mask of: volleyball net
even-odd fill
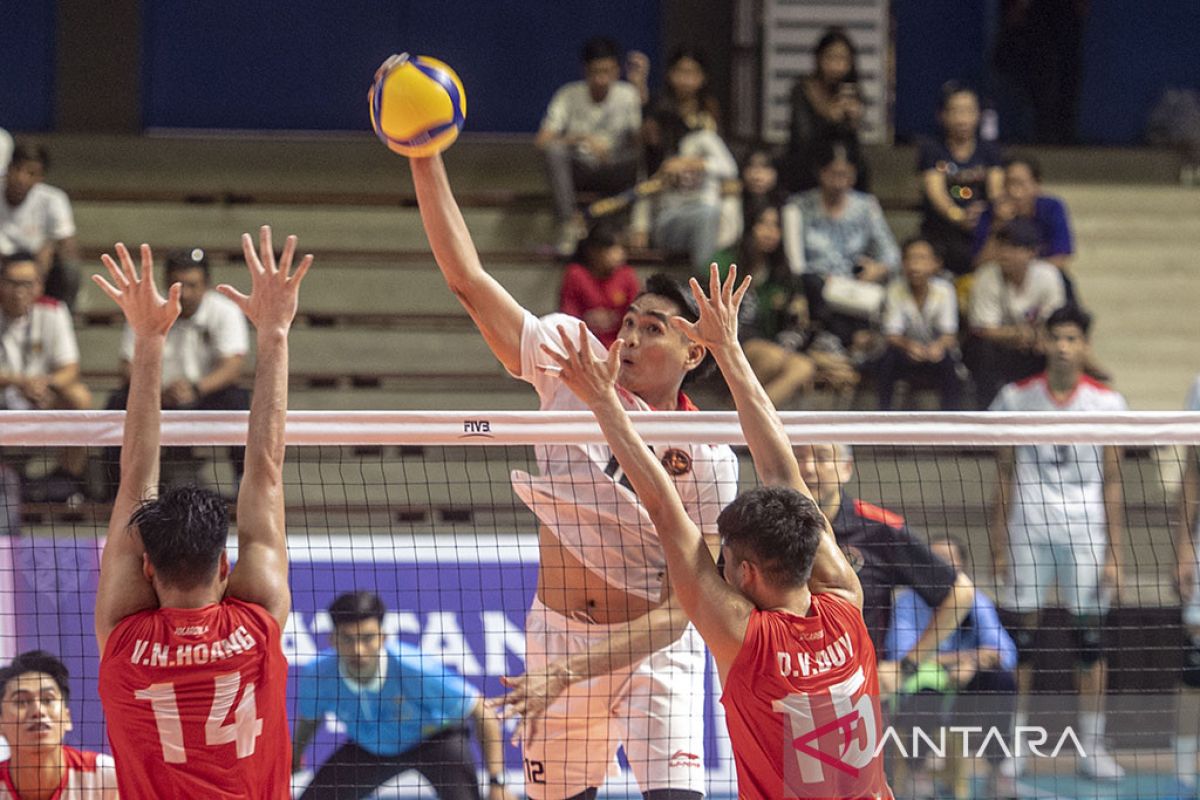
[[[1107,746],[1126,769],[1126,778],[1105,784],[1074,777],[1079,753],[1069,742],[1020,779],[1027,797],[1039,791],[1066,797],[1165,797],[1174,772],[1181,682],[1193,653],[1182,621],[1176,536],[1181,529],[1185,475],[1200,439],[1200,419],[1188,414],[1129,413],[1113,415],[920,414],[783,414],[790,440],[836,462],[826,473],[846,482],[839,492],[818,487],[824,505],[837,497],[836,533],[864,579],[890,585],[866,596],[888,608],[865,608],[881,661],[899,661],[945,589],[922,584],[936,574],[904,547],[871,543],[878,526],[906,530],[941,556],[953,549],[981,595],[999,604],[1005,624],[1020,610],[1030,628],[1009,632],[1002,647],[970,630],[946,631],[945,650],[975,651],[970,669],[948,659],[903,678],[884,705],[903,718],[903,694],[924,697],[928,759],[913,758],[912,715],[894,734],[902,752],[888,768],[925,772],[963,796],[981,796],[994,749],[985,754],[976,744],[938,747],[938,731],[1009,716],[1016,703],[1001,689],[981,689],[987,705],[946,716],[980,671],[1017,672],[1011,646],[1020,645],[1020,663],[1032,665],[1034,698],[1019,720],[1048,732],[1047,754],[1077,720],[1076,673],[1100,657],[1107,663]],[[294,670],[331,645],[330,602],[348,591],[373,591],[387,605],[384,632],[460,676],[486,698],[505,694],[499,677],[525,671],[526,619],[538,585],[539,525],[562,512],[522,501],[513,490],[513,472],[538,473],[538,452],[564,444],[604,446],[599,429],[587,414],[528,412],[290,412],[285,482],[293,607],[283,644]],[[0,423],[0,584],[0,663],[34,648],[60,655],[71,671],[72,746],[106,751],[92,615],[98,570],[124,414],[111,412],[6,412]],[[163,427],[163,482],[205,485],[234,500],[239,446],[245,442],[245,413],[166,412]],[[662,458],[687,444],[729,444],[737,453],[741,477],[725,494],[757,485],[755,473],[734,413],[654,413],[633,415],[640,433]],[[736,782],[712,663],[695,682],[703,699],[677,711],[702,726],[697,746],[664,757],[699,761],[711,797],[735,796]],[[40,476],[55,473],[64,448],[86,448],[87,479],[71,497],[39,497]],[[508,738],[518,731],[512,719],[504,723],[510,787],[538,780],[538,768]],[[318,767],[349,733],[331,717],[322,721],[306,763]],[[605,774],[605,796],[640,796],[623,753]],[[1101,576],[1110,529],[1118,539],[1124,579],[1115,587]],[[421,784],[410,776],[388,783],[379,796],[406,796]],[[998,489],[1011,468],[1005,519],[996,516]],[[1088,493],[1097,474],[1109,483],[1107,498]],[[995,662],[979,663],[980,649],[1000,649]],[[602,503],[607,495],[580,493],[581,504]],[[1097,632],[1093,640],[1081,635],[1082,619]],[[668,464],[677,477],[697,465]],[[1003,526],[1008,547],[997,547],[997,525]],[[998,731],[1012,749],[1012,725]],[[984,625],[974,607],[965,624]],[[615,679],[596,692],[620,692]],[[993,575],[996,554],[1007,572]],[[618,725],[614,737],[637,735]]]

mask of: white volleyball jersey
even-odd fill
[[[1103,499],[1104,475],[1103,446],[1086,444],[1043,444],[1016,446],[1015,487],[1009,517],[1009,537],[1022,537],[1021,541],[1065,543],[1073,541],[1097,541],[1106,537],[1106,516]],[[1025,412],[1117,412],[1128,410],[1121,394],[1086,376],[1082,377],[1069,397],[1061,402],[1054,400],[1044,373],[1004,387],[991,406],[992,411]]]
[[[63,745],[67,770],[64,781],[52,796],[53,800],[116,800],[119,796],[114,761],[110,755],[80,750]],[[10,760],[0,761],[0,800],[20,800],[20,796],[13,785],[10,773]]]
[[[649,516],[636,498],[610,449],[604,445],[546,445],[535,447],[539,475],[514,470],[511,475],[514,491],[574,556],[614,587],[649,600],[660,599],[667,563]],[[688,514],[704,534],[715,536],[717,516],[737,496],[739,464],[730,446],[680,443],[652,447],[671,476]],[[580,321],[565,314],[552,314],[540,319],[527,313],[521,337],[521,379],[531,383],[539,393],[541,410],[589,410],[557,376],[557,366],[540,350],[542,344],[561,351],[557,325],[575,333]],[[627,391],[618,390],[625,409],[632,411],[650,411],[652,407]],[[599,357],[607,352],[597,339],[589,334],[590,345]],[[685,395],[681,395],[680,410],[696,410]]]

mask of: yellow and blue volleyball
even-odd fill
[[[411,56],[406,53],[390,57],[377,71],[369,93],[370,119],[376,135],[393,151],[409,157],[427,157],[443,151],[455,141],[465,121],[466,111],[465,90],[456,73],[444,62],[425,56]]]

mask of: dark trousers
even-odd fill
[[[370,795],[385,782],[405,771],[416,770],[431,784],[439,800],[480,800],[475,761],[468,732],[461,727],[441,732],[396,756],[377,756],[351,742],[343,745],[322,765],[303,794],[301,800],[356,800]]]
[[[632,187],[637,182],[638,162],[637,157],[631,156],[594,166],[575,157],[573,148],[561,143],[552,143],[546,147],[544,153],[549,180],[554,198],[556,214],[561,223],[570,220],[576,212],[576,191],[596,191],[609,195],[619,193]]]
[[[900,348],[889,347],[877,364],[877,386],[880,410],[892,410],[896,382],[903,380],[911,386],[928,386],[939,390],[942,410],[961,410],[962,384],[958,377],[956,359],[949,353],[938,363],[912,361]]]
[[[977,408],[987,409],[1002,387],[1008,383],[1021,380],[1041,372],[1045,367],[1045,357],[1041,354],[1007,347],[973,335],[968,339],[964,354],[967,365],[971,372],[975,386]]]
[[[249,410],[251,397],[247,389],[233,385],[200,397],[197,402],[185,409],[175,409],[164,406],[164,410],[215,410],[226,411]],[[107,483],[113,493],[115,491],[119,478],[119,448],[105,448],[103,459]],[[245,448],[240,446],[229,447],[229,456],[239,485],[244,472]],[[106,405],[106,410],[123,410],[127,407],[129,387],[127,385],[115,391],[110,397]],[[169,453],[166,458],[179,457],[177,453]]]

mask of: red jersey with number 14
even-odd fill
[[[291,742],[286,716],[287,663],[281,648],[281,632],[277,621],[260,606],[229,598],[220,603],[196,609],[161,608],[133,614],[120,622],[109,637],[100,667],[100,691],[122,799],[177,798],[281,800],[290,797]]]
[[[875,756],[883,734],[874,648],[859,608],[834,594],[814,594],[809,615],[802,617],[779,611],[753,611],[741,649],[727,675],[722,699],[737,770],[739,798],[840,798],[893,798],[884,774],[882,756]]]

